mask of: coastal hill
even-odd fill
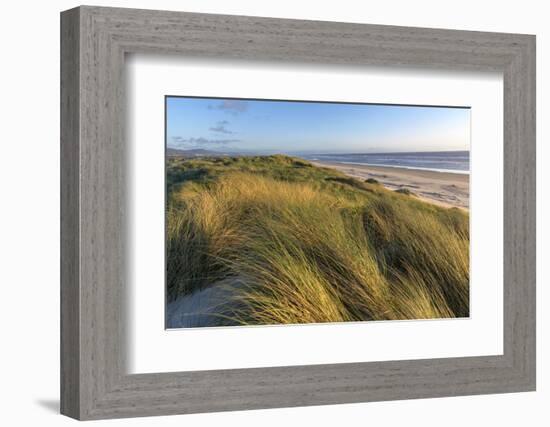
[[[174,157],[176,156],[189,157],[210,157],[225,156],[226,154],[221,153],[214,151],[203,149],[192,149],[184,150],[173,148],[168,147],[166,150],[166,155]]]
[[[376,179],[360,180],[331,168],[320,167],[302,159],[279,155],[268,156],[192,157],[167,157],[167,327],[279,324],[462,317],[469,317],[469,213],[456,208],[447,209],[423,201],[410,194],[403,194],[384,188]],[[194,323],[189,321],[194,311],[196,315]]]

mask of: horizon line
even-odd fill
[[[257,151],[246,149],[218,150],[214,149],[197,147],[195,148],[182,148],[166,145],[166,149],[172,149],[180,151],[194,151],[198,150],[209,151],[219,153],[259,153],[272,152],[272,154],[279,154],[292,153],[297,154],[301,153],[322,154],[391,154],[400,153],[404,154],[413,153],[427,153],[450,152],[470,152],[470,149],[451,149],[429,150],[409,151],[411,150],[403,151],[367,151],[363,152],[357,151],[322,151],[324,152],[310,150],[302,151],[287,151],[283,150],[279,151],[275,150],[257,150]]]

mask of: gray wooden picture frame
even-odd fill
[[[61,413],[80,420],[220,411],[526,391],[535,389],[535,36],[525,35],[294,20],[81,6],[61,13]],[[124,62],[126,53],[157,53],[199,57],[254,59],[353,66],[370,65],[411,66],[455,70],[490,70],[504,73],[504,355],[491,356],[166,373],[128,375],[125,369],[125,316],[126,246],[125,201],[126,187]]]

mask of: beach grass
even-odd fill
[[[276,155],[268,156],[218,157],[190,159],[175,157],[167,158],[167,293],[169,302],[214,287],[224,287],[226,297],[214,315],[216,325],[252,325],[465,317],[469,315],[469,220],[467,212],[455,208],[445,209],[387,189],[375,182],[363,182],[332,169],[315,166],[302,159]]]

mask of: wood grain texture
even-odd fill
[[[61,375],[60,379],[61,391],[61,412],[76,418],[80,413],[80,386],[79,375],[80,371],[79,340],[80,299],[79,290],[79,181],[79,98],[80,94],[79,77],[79,10],[72,10],[65,13],[61,21],[61,109],[60,114],[62,127],[60,131],[61,141],[60,153],[61,175],[61,204],[60,208],[61,250],[61,340]]]
[[[62,13],[62,312],[62,413],[77,419],[92,419],[251,409],[535,390],[535,36],[233,16],[91,7],[82,7]],[[263,368],[191,372],[127,375],[125,367],[125,300],[127,279],[126,168],[124,55],[128,53],[174,54],[194,57],[292,62],[297,65],[314,63],[350,67],[383,65],[460,70],[484,70],[504,72],[504,153],[505,160],[504,197],[504,355],[497,356]]]

